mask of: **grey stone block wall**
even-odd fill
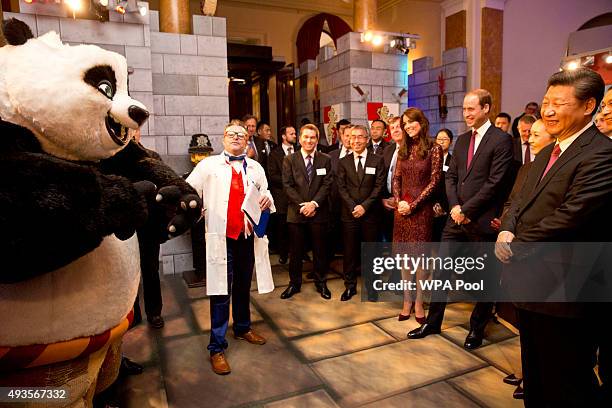
[[[301,63],[296,75],[300,81],[300,85],[297,89],[297,111],[298,123],[304,116],[312,120],[312,101],[315,95],[311,90],[311,83],[314,77],[318,78],[320,93],[321,115],[325,106],[342,104],[343,108],[342,116],[356,123],[367,124],[367,102],[400,103],[400,111],[406,108],[407,100],[407,94],[400,98],[399,93],[408,86],[407,71],[407,56],[400,54],[388,54],[373,50],[370,46],[362,44],[358,33],[349,33],[337,40],[337,54],[326,59],[328,53],[320,52],[317,61],[309,60]],[[354,88],[355,84],[366,94],[365,98]]]
[[[467,64],[467,51],[464,47],[443,51],[442,66],[433,67],[433,58],[425,57],[413,61],[413,72],[408,78],[408,105],[417,107],[424,111],[430,122],[430,132],[433,137],[440,128],[448,128],[456,135],[466,131],[466,126],[462,114],[463,99],[466,92]],[[447,97],[447,107],[448,111],[446,119],[442,121],[439,116],[438,100],[439,90],[438,77],[442,73],[445,80],[445,93]]]
[[[226,24],[225,19],[218,17],[193,16],[194,35],[159,33],[158,12],[153,10],[144,17],[135,12],[121,15],[111,11],[109,21],[104,23],[90,20],[71,19],[63,5],[32,3],[28,4],[20,0],[20,13],[4,13],[5,18],[15,17],[27,23],[36,37],[50,31],[56,31],[64,42],[71,44],[93,44],[125,56],[128,64],[134,71],[130,78],[129,87],[131,95],[146,105],[151,113],[149,120],[141,127],[142,141],[145,146],[158,152],[169,165],[179,174],[189,171],[191,167],[187,150],[192,134],[203,132],[209,135],[216,153],[220,151],[223,128],[229,119]],[[160,257],[163,262],[163,273],[179,273],[192,268],[191,242],[189,233],[162,244]]]

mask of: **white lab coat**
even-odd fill
[[[202,199],[205,219],[205,226],[207,278],[207,295],[228,295],[227,274],[227,248],[226,241],[227,211],[232,174],[232,166],[226,161],[226,157],[222,154],[209,157],[199,162],[187,179],[188,184],[192,185]],[[268,250],[268,241],[267,236],[260,238],[254,234],[255,271],[259,293],[268,293],[274,290],[274,286]],[[259,188],[260,192],[272,199],[271,212],[275,212],[275,208],[264,171],[260,164],[252,159],[246,158],[246,175],[243,171],[243,183],[246,193],[247,185],[254,182]]]

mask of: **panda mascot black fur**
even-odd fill
[[[122,56],[93,45],[65,46],[54,31],[33,39],[15,23],[4,26],[8,44],[0,48],[0,252],[3,265],[0,269],[0,386],[60,387],[68,391],[64,406],[90,406],[92,397],[115,380],[119,366],[121,338],[129,326],[140,277],[139,252],[135,229],[154,223],[161,242],[186,231],[201,215],[201,201],[193,189],[161,161],[151,157],[141,145],[132,140],[133,130],[139,128],[149,115],[146,106],[128,96],[126,59]]]

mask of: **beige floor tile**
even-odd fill
[[[210,318],[210,302],[208,298],[204,299],[200,299],[196,300],[191,303],[191,307],[199,327],[201,331],[205,332],[210,330],[211,325]],[[250,308],[251,314],[251,322],[259,322],[263,320],[262,316],[258,312],[252,304]],[[230,329],[232,324],[231,311],[231,305],[230,308]],[[251,299],[254,298],[252,294]]]
[[[474,351],[474,353],[486,360],[492,362],[494,365],[508,373],[515,373],[520,372],[521,366],[520,341],[520,337],[515,337],[510,339],[480,348]]]
[[[264,408],[337,408],[338,406],[328,394],[325,390],[318,390],[316,391],[296,396],[264,405]]]
[[[493,367],[488,367],[448,380],[466,392],[473,398],[478,401],[483,405],[492,408],[504,408],[523,407],[523,402],[520,400],[516,400],[511,396],[516,387],[503,383],[502,380],[505,374]]]
[[[155,342],[153,330],[149,328],[145,320],[145,322],[128,331],[123,337],[122,350],[122,354],[137,362],[143,364],[157,359],[157,355],[153,354],[157,352]]]
[[[168,337],[188,334],[192,332],[192,330],[184,317],[178,317],[176,318],[171,318],[165,319],[165,325],[160,331],[163,337]]]
[[[365,405],[364,408],[439,408],[443,407],[456,408],[477,408],[478,405],[445,382],[440,382],[411,391]]]
[[[161,382],[161,375],[159,367],[155,366],[146,366],[142,374],[138,375],[128,376],[123,380],[119,388],[119,400],[121,408],[167,408],[168,404],[165,389]]]
[[[443,324],[442,325],[442,330],[452,327],[460,325],[469,324],[470,316],[473,309],[473,305],[468,303],[454,303],[452,304],[448,304],[445,311]]]
[[[397,304],[378,302],[361,302],[359,294],[350,301],[342,303],[339,298],[345,288],[342,279],[333,279],[328,282],[328,286],[333,295],[331,300],[322,299],[316,291],[312,283],[302,285],[301,292],[286,301],[279,298],[284,288],[276,288],[274,292],[263,295],[252,296],[252,300],[270,316],[273,316],[274,322],[280,329],[286,337],[290,337],[340,328],[396,315],[399,309]]]
[[[408,332],[420,326],[416,321],[413,314],[409,320],[399,321],[397,316],[386,319],[376,321],[375,324],[381,327],[385,331],[389,333],[397,339],[400,340],[406,340]],[[401,306],[398,310],[398,315],[401,310]]]
[[[321,361],[311,365],[320,376],[342,399],[340,405],[346,406],[378,400],[407,389],[417,387],[482,366],[484,362],[439,336],[431,336],[417,341],[404,341]]]
[[[217,375],[212,372],[206,347],[209,341],[207,334],[167,340],[164,345],[164,353],[166,360],[164,375],[169,404],[174,407],[187,408],[200,408],[205,407],[224,408],[256,401],[276,398],[289,393],[294,393],[320,386],[321,382],[310,368],[299,361],[287,348],[265,323],[256,323],[253,329],[268,339],[265,345],[259,346],[235,339],[229,334],[227,338],[229,345],[226,355],[232,370],[231,374],[224,376]]]
[[[310,361],[323,359],[364,349],[396,341],[393,337],[383,331],[372,323],[358,325],[310,336],[293,341],[293,345]]]

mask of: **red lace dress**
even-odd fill
[[[406,201],[412,208],[410,215],[400,215],[396,208],[394,216],[393,242],[431,242],[434,216],[433,205],[433,196],[442,176],[443,151],[441,146],[434,144],[430,150],[428,155],[423,159],[418,158],[416,152],[418,145],[414,144],[410,147],[409,158],[402,160],[398,159],[393,178],[392,188],[393,194],[397,201]]]

